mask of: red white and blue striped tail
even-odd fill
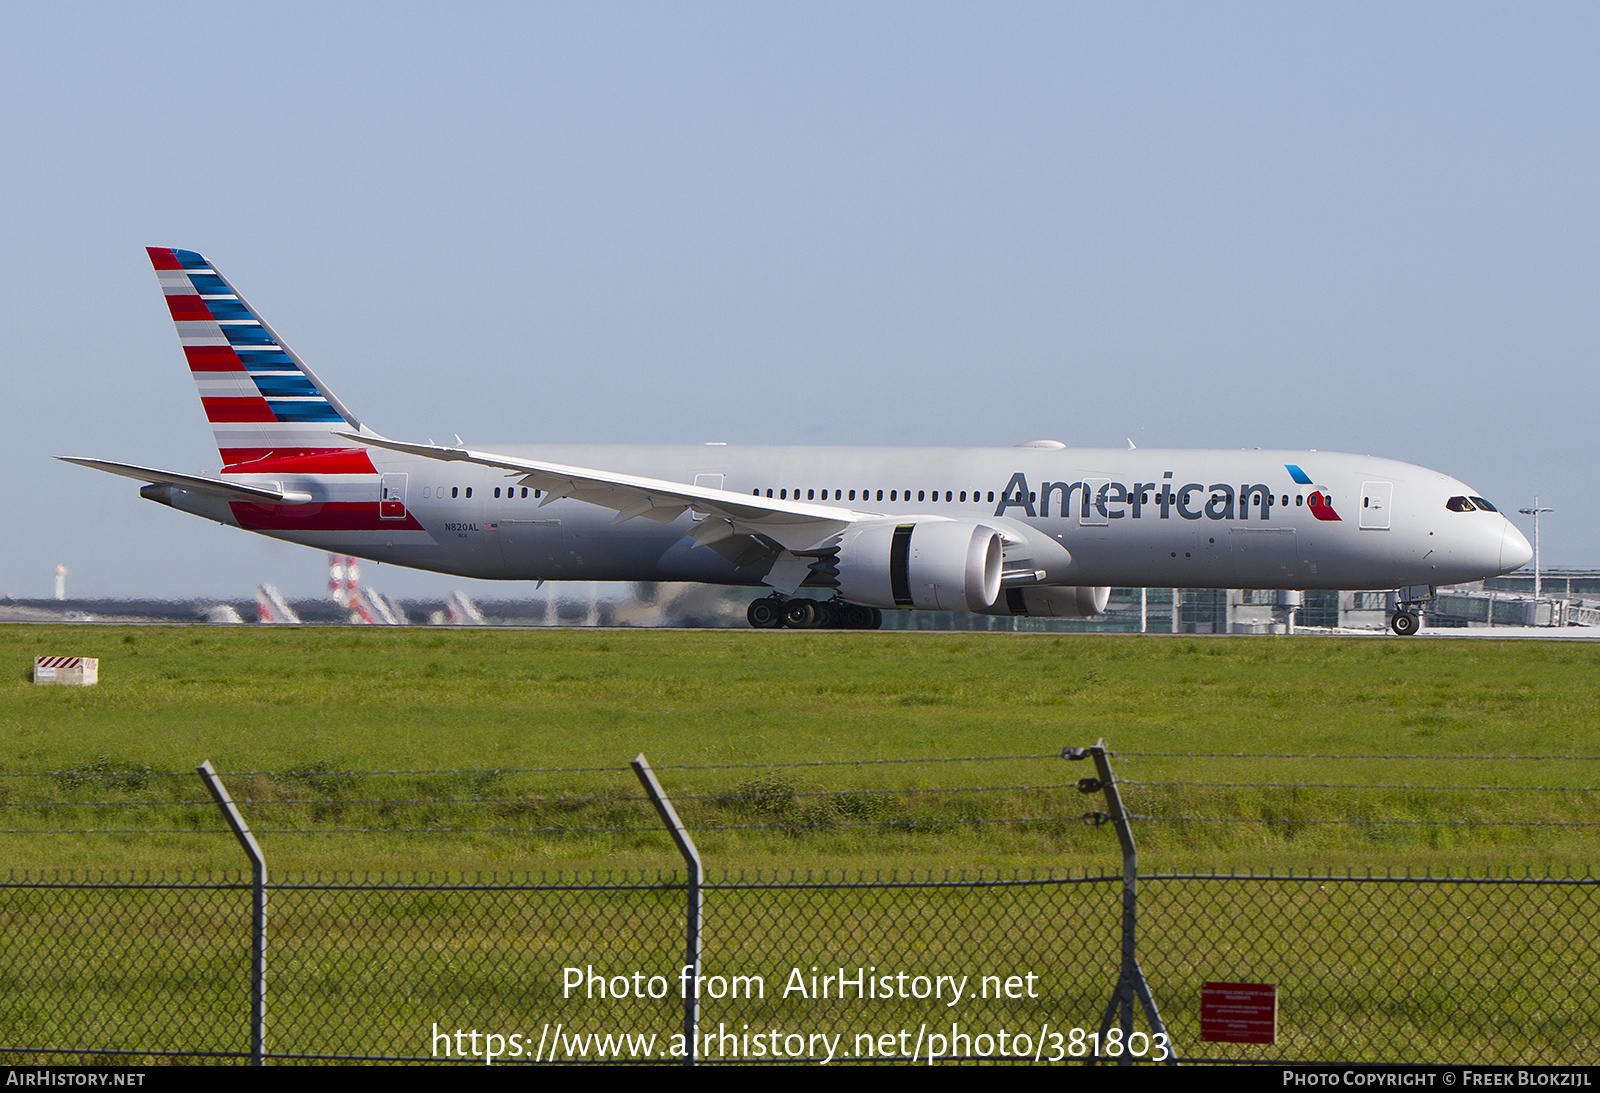
[[[147,248],[173,319],[226,469],[243,471],[241,464],[349,450],[352,444],[337,433],[361,431],[359,422],[200,253],[181,249]]]

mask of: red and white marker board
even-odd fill
[[[33,677],[36,684],[96,685],[98,676],[98,658],[59,656],[40,656],[35,658]]]

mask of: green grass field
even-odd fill
[[[436,630],[18,626],[0,629],[8,672],[0,687],[5,772],[187,771],[210,758],[240,798],[275,870],[673,869],[678,861],[647,805],[588,797],[639,795],[625,762],[644,751],[692,826],[709,867],[813,870],[1119,868],[1112,832],[1072,822],[1013,824],[995,821],[1074,817],[1101,805],[1069,788],[1091,769],[1052,758],[1063,747],[1107,739],[1132,812],[1171,819],[1138,824],[1143,870],[1587,867],[1595,830],[1600,818],[1600,764],[1590,760],[1161,758],[1149,753],[1471,756],[1600,754],[1600,646],[1587,643],[1007,634]],[[140,828],[172,833],[141,835],[6,835],[16,868],[236,868],[242,859],[229,837],[192,832],[218,823],[209,805],[157,806],[154,800],[205,798],[197,779],[0,776],[5,830]],[[99,656],[99,687],[35,687],[28,672],[37,653]],[[1319,787],[1323,785],[1564,787],[1566,791]],[[879,763],[975,756],[1046,756],[984,763]],[[341,775],[340,771],[488,771],[492,773]],[[358,829],[357,834],[283,834],[297,828]],[[71,809],[37,807],[41,800],[85,802]],[[147,803],[138,808],[94,806],[109,799]],[[1349,818],[1398,822],[1360,825],[1320,823]]]
[[[648,875],[680,864],[625,762],[643,750],[693,829],[715,883],[707,902],[710,968],[781,980],[789,964],[870,962],[931,973],[1040,971],[1049,997],[966,1011],[969,1029],[1094,1022],[1115,969],[1119,882],[984,889],[799,888],[758,893],[726,884],[727,874],[1116,872],[1121,864],[1113,830],[1076,819],[1102,803],[1073,786],[1093,768],[1057,758],[1060,748],[1106,738],[1133,813],[1144,874],[1198,870],[1520,873],[1589,868],[1596,829],[1598,646],[1584,643],[1005,634],[15,627],[0,630],[11,671],[0,682],[0,827],[15,871],[239,873],[245,862],[191,769],[213,760],[258,832],[277,886],[270,895],[269,1028],[273,1051],[426,1053],[434,1020],[487,1028],[672,1031],[673,1005],[617,1007],[555,996],[565,965],[672,969],[676,965],[681,891],[472,892],[292,884],[303,869],[340,875]],[[1593,1056],[1593,886],[1476,887],[1154,879],[1141,884],[1142,959],[1183,1050],[1236,1058],[1268,1057],[1197,1040],[1198,983],[1219,976],[1283,984],[1281,1057],[1572,1062]],[[8,956],[0,1044],[37,1047],[242,1049],[246,902],[239,891],[10,888],[2,915]],[[946,1018],[918,1002],[878,1008],[708,1002],[702,1020],[860,1033]],[[87,689],[32,685],[31,657],[44,653],[99,656],[101,685]],[[1161,753],[1315,753],[1323,758],[1238,759]],[[132,827],[142,834],[41,834]]]

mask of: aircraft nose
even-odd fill
[[[1505,524],[1500,553],[1500,573],[1510,573],[1528,563],[1533,558],[1533,549],[1524,535],[1507,520]]]

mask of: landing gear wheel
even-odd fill
[[[1411,636],[1416,633],[1420,625],[1418,616],[1415,612],[1407,610],[1396,611],[1389,625],[1397,636]]]
[[[779,628],[783,625],[783,602],[773,597],[766,597],[751,602],[747,609],[747,620],[752,627],[760,629]]]
[[[842,612],[842,626],[847,629],[861,630],[874,628],[873,623],[874,618],[873,609],[862,605],[852,604],[844,604]]]
[[[797,629],[805,629],[814,628],[817,624],[816,601],[808,599],[792,599],[783,606],[783,621],[786,626]]]
[[[841,605],[832,601],[815,601],[816,627],[820,629],[830,629],[839,628],[842,623]]]

